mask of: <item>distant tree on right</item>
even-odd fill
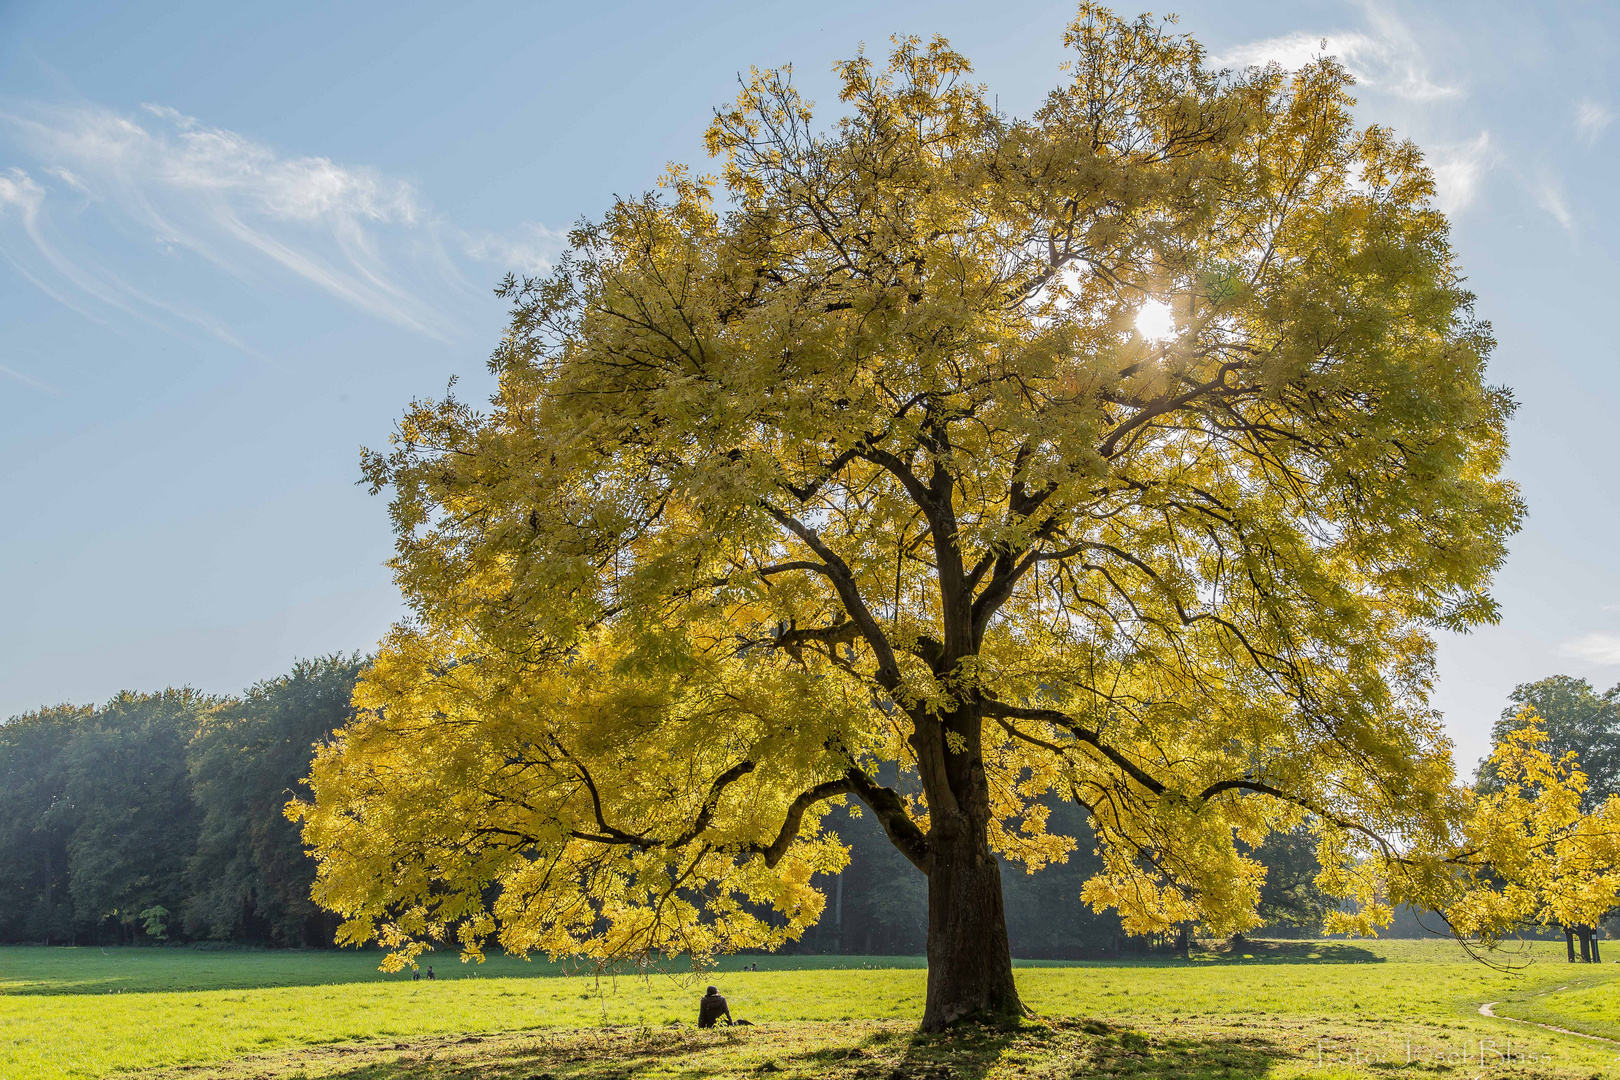
[[[1573,752],[1589,783],[1582,800],[1582,809],[1588,813],[1611,795],[1620,794],[1620,684],[1600,694],[1586,680],[1564,675],[1555,675],[1533,682],[1519,684],[1509,696],[1511,702],[1492,728],[1492,749],[1501,745],[1508,733],[1520,730],[1526,724],[1524,708],[1528,706],[1539,717],[1546,736],[1545,750],[1556,759]],[[1494,760],[1489,758],[1480,763],[1476,788],[1482,793],[1499,792],[1504,784]]]
[[[1499,796],[1509,785],[1501,766],[1504,748],[1532,725],[1544,733],[1541,748],[1553,762],[1573,759],[1573,766],[1583,774],[1586,787],[1580,792],[1579,811],[1589,815],[1620,794],[1620,684],[1599,694],[1587,680],[1558,674],[1533,682],[1519,684],[1509,696],[1511,703],[1492,728],[1492,755],[1480,763],[1475,788],[1482,796]],[[1591,914],[1575,915],[1556,910],[1557,904],[1547,904],[1539,921],[1564,930],[1569,960],[1575,961],[1577,937],[1582,961],[1598,961],[1597,928],[1602,919]],[[1568,869],[1548,881],[1551,895],[1573,896],[1587,889],[1602,889],[1604,874]]]

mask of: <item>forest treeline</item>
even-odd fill
[[[59,943],[213,940],[292,946],[330,945],[337,920],[309,900],[315,867],[303,850],[298,828],[281,814],[286,801],[301,793],[314,747],[351,718],[351,692],[363,661],[357,656],[332,656],[298,663],[289,674],[254,685],[238,698],[214,697],[191,689],[120,693],[100,707],[56,706],[15,717],[0,727],[0,941]]]
[[[309,900],[315,867],[281,808],[302,795],[314,748],[350,720],[352,688],[365,662],[358,654],[301,661],[288,674],[256,684],[238,697],[211,696],[191,689],[120,693],[100,707],[64,705],[37,710],[0,724],[0,942],[144,943],[206,941],[293,947],[330,946],[337,919]],[[828,910],[793,951],[899,955],[923,952],[927,925],[927,882],[885,839],[875,818],[835,808],[826,821],[851,848],[851,864],[841,876],[824,880]],[[1014,866],[1002,866],[1009,932],[1015,955],[1032,958],[1085,956],[1165,944],[1122,935],[1117,914],[1094,912],[1078,900],[1081,884],[1099,868],[1083,813],[1069,803],[1052,806],[1052,830],[1078,838],[1069,860],[1031,875]],[[1620,774],[1620,688],[1600,695],[1580,680],[1557,676],[1517,688],[1512,700],[1539,708],[1556,745],[1589,760],[1594,796],[1613,789]],[[1303,830],[1273,835],[1253,854],[1269,868],[1260,911],[1272,933],[1315,933],[1333,901],[1316,889],[1313,837]],[[1498,725],[1498,738],[1513,726],[1517,710],[1511,707]]]

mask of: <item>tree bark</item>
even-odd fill
[[[940,718],[915,714],[911,741],[928,805],[927,859],[929,886],[928,983],[922,1029],[935,1032],[965,1019],[1007,1020],[1025,1013],[1014,982],[999,865],[989,848],[990,796],[982,746],[983,700],[974,695]],[[976,618],[972,588],[965,579],[952,503],[953,475],[937,460],[924,504],[933,534],[940,589],[943,638],[935,672],[950,679],[961,673],[961,663],[978,654],[983,623]],[[948,448],[948,435],[942,427],[929,436]]]
[[[922,1026],[925,1031],[937,1031],[966,1018],[1001,1019],[1022,1015],[1023,1008],[1014,983],[999,866],[988,847],[984,830],[959,814],[960,821],[930,830],[929,919],[927,946],[928,972],[926,1002]]]

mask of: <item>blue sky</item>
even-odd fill
[[[384,565],[390,541],[384,504],[356,486],[358,447],[379,445],[410,398],[440,393],[451,374],[476,391],[504,315],[489,289],[504,271],[543,268],[570,223],[651,186],[667,160],[703,164],[700,135],[712,108],[733,96],[737,71],[792,62],[799,82],[834,115],[829,65],[864,44],[879,53],[893,32],[948,35],[1010,113],[1027,114],[1057,81],[1068,3],[584,4],[0,3],[0,713],[178,683],[227,692],[286,669],[296,656],[371,647],[400,610]],[[1181,23],[1225,63],[1302,62],[1326,43],[1360,78],[1360,115],[1417,139],[1434,165],[1462,264],[1500,340],[1491,375],[1519,394],[1511,467],[1532,511],[1498,584],[1503,624],[1443,641],[1439,697],[1466,770],[1486,748],[1489,726],[1514,683],[1566,671],[1606,687],[1620,680],[1620,491],[1615,452],[1620,373],[1611,329],[1620,288],[1612,189],[1620,158],[1620,14],[1609,4],[1197,3],[1180,4]]]

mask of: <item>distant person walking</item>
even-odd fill
[[[724,1016],[728,1025],[733,1023],[727,1002],[715,986],[708,986],[706,995],[700,1000],[698,1027],[703,1028],[711,1028],[715,1026],[720,1017]]]
[[[431,965],[427,967],[426,974],[427,979],[431,981],[435,980],[436,978],[434,971]]]

